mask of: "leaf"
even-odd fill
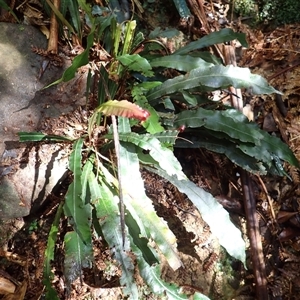
[[[211,135],[218,135],[219,132],[224,132],[228,137],[223,136],[224,141],[231,137],[231,140],[236,142],[236,146],[246,154],[251,157],[255,157],[257,161],[261,161],[268,170],[273,160],[277,157],[288,162],[292,165],[299,167],[299,162],[289,147],[278,138],[269,134],[258,127],[256,123],[251,122],[241,113],[234,109],[231,109],[223,111],[216,111],[206,110],[202,108],[198,108],[197,110],[187,110],[178,114],[173,126],[179,127],[184,124],[187,127],[195,128],[204,127],[216,132],[215,134],[211,133]],[[284,175],[280,171],[281,176]]]
[[[207,110],[202,108],[198,108],[197,110],[187,110],[182,112],[178,114],[174,123],[174,126],[178,128],[183,125],[187,127],[193,128],[204,127],[216,131],[220,131],[225,133],[229,136],[237,140],[250,143],[259,145],[260,141],[263,139],[263,135],[258,129],[257,125],[253,123],[248,123],[246,124],[230,117],[230,110],[222,111],[211,110]],[[239,112],[238,116],[242,114]]]
[[[249,156],[243,152],[237,147],[236,143],[230,141],[229,137],[223,139],[214,137],[214,133],[208,134],[207,129],[204,134],[201,130],[201,132],[195,132],[193,136],[185,135],[183,136],[187,140],[177,139],[174,147],[183,148],[204,148],[211,151],[218,153],[225,154],[232,162],[241,167],[247,171],[257,174],[266,175],[267,171],[265,167],[255,158]],[[259,151],[257,151],[257,155],[259,156]]]
[[[175,237],[168,227],[166,222],[162,219],[158,217],[155,211],[151,200],[146,195],[143,181],[140,172],[139,160],[136,154],[134,145],[126,143],[122,143],[120,149],[122,185],[124,189],[124,204],[138,225],[142,236],[148,239],[151,237],[167,260],[170,266],[175,270],[182,265],[177,253],[177,246]],[[119,135],[129,133],[130,127],[127,119],[119,119]],[[133,181],[135,185],[131,185]]]
[[[140,72],[146,76],[148,77],[152,77],[154,74],[152,70],[151,66],[148,61],[148,60],[144,58],[137,54],[131,54],[133,55],[127,54],[123,54],[125,55],[119,56],[117,57],[117,61],[118,59],[122,64],[122,65],[127,67],[130,70]]]
[[[68,1],[68,7],[70,14],[71,20],[72,18],[72,22],[81,41],[82,33],[82,24],[83,24],[80,18],[80,14],[78,5],[78,1]]]
[[[95,161],[95,156],[93,153],[88,159],[84,165],[81,177],[81,183],[82,187],[81,198],[83,203],[85,203],[88,189],[88,181],[90,174],[93,170]]]
[[[140,228],[137,223],[136,221],[128,210],[126,210],[125,219],[126,224],[128,228],[129,233],[129,237],[133,242],[140,250],[144,258],[147,262],[150,265],[157,264],[159,263],[158,256],[154,249],[150,248],[148,244],[149,243],[149,239],[142,236],[141,233]],[[132,243],[131,241],[131,245],[132,247]]]
[[[134,102],[138,105],[142,107],[143,107],[149,111],[150,115],[141,125],[150,133],[153,134],[163,131],[164,129],[161,125],[159,121],[160,118],[153,106],[149,105],[143,91],[144,88],[140,85],[136,85],[132,90],[132,95],[134,98]]]
[[[155,134],[163,131],[164,129],[164,127],[162,127],[159,120],[161,119],[155,109],[151,106],[147,104],[144,107],[149,111],[150,115],[146,120],[141,123],[142,126],[146,129],[148,133]]]
[[[165,130],[167,131],[160,132],[153,135],[161,142],[161,143],[170,145],[174,145],[176,140],[178,136],[179,131],[177,130]]]
[[[71,33],[75,33],[74,29],[72,27],[69,23],[64,17],[61,13],[59,9],[49,0],[46,0],[47,4],[48,4],[52,11],[53,12],[54,12],[56,17],[57,17],[59,21],[65,25]]]
[[[71,283],[80,276],[82,267],[90,267],[93,257],[92,240],[90,227],[91,225],[91,208],[89,204],[87,206],[81,199],[82,192],[81,175],[82,177],[81,164],[81,152],[84,139],[79,139],[74,143],[72,152],[69,161],[69,167],[73,174],[73,181],[69,186],[68,190],[65,197],[64,211],[66,216],[70,217],[72,223],[75,230],[76,231],[67,233],[65,237],[65,249],[66,249],[64,265],[65,265],[65,275],[67,283],[67,287],[70,288]]]
[[[62,136],[54,135],[48,135],[38,132],[18,132],[18,137],[19,135],[20,142],[26,142],[45,141],[53,141],[57,142],[66,141],[72,141],[75,139],[71,138]]]
[[[130,142],[145,150],[150,151],[149,154],[159,163],[160,167],[166,171],[170,176],[176,174],[181,178],[186,178],[185,174],[182,171],[181,165],[176,158],[171,150],[165,147],[161,144],[159,140],[152,135],[148,134],[139,134],[132,132],[124,133],[120,132],[119,137],[120,141]],[[112,135],[106,135],[107,138],[112,138]]]
[[[136,27],[136,20],[130,20],[126,22],[125,29],[125,35],[122,52],[122,55],[125,55],[130,53],[132,48],[132,44],[134,40],[134,35]],[[124,10],[124,7],[123,8]],[[128,12],[129,14],[129,11]]]
[[[126,100],[120,100],[122,101],[114,100],[109,100],[98,107],[96,111],[101,112],[107,115],[115,115],[130,118],[134,118],[143,121],[145,121],[149,116],[150,115],[148,111],[143,109],[137,105]]]
[[[87,38],[87,45],[85,50],[80,54],[75,57],[73,61],[71,66],[65,70],[61,78],[50,84],[45,87],[44,88],[44,89],[59,83],[68,81],[75,77],[75,74],[78,68],[82,66],[87,65],[89,62],[89,51],[93,44],[94,40],[94,29],[92,29]]]
[[[185,75],[181,75],[167,80],[159,86],[152,89],[146,94],[146,96],[150,104],[156,103],[160,97],[180,91],[194,88],[200,86],[203,91],[210,90],[214,90],[233,86],[236,88],[251,88],[252,94],[263,94],[280,93],[269,85],[265,79],[258,75],[252,74],[248,68],[235,67],[231,65],[225,66],[217,65],[208,68],[200,67],[192,70]]]
[[[92,14],[92,8],[90,4],[91,3],[88,3],[84,0],[78,0],[78,3],[82,9],[88,16],[91,21],[93,19]]]
[[[192,51],[203,48],[222,43],[231,41],[235,39],[236,39],[240,42],[243,47],[248,47],[248,45],[246,41],[246,37],[244,33],[235,33],[232,29],[228,28],[224,28],[219,31],[208,34],[210,35],[205,36],[198,40],[190,43],[186,46],[181,48],[174,52],[174,54],[184,55]]]
[[[110,79],[107,71],[103,65],[101,65],[99,72],[100,77],[98,83],[98,104],[102,104],[106,101],[110,99],[114,98],[117,91],[118,86],[117,83]],[[108,91],[108,95],[107,93]]]
[[[193,296],[193,298],[191,299],[196,300],[209,300],[209,298],[202,294],[198,292],[196,292]]]
[[[71,220],[74,224],[74,228],[83,241],[87,245],[91,245],[91,239],[92,241],[90,226],[91,212],[91,208],[89,204],[85,204],[81,198],[82,192],[82,187],[81,178],[82,174],[81,165],[81,152],[83,144],[84,139],[80,139],[75,142],[73,146],[73,150],[70,156],[69,163],[69,168],[73,173],[73,182],[69,186],[65,198],[64,211],[66,216],[71,218]]]
[[[270,154],[276,156],[279,158],[288,162],[298,168],[300,167],[298,159],[297,159],[292,151],[288,146],[287,144],[283,143],[280,139],[275,136],[271,136],[268,132],[262,131],[263,138],[261,142],[261,147],[264,149],[268,150]]]
[[[157,67],[163,67],[175,69],[182,71],[188,72],[199,67],[205,68],[209,68],[215,65],[207,62],[201,58],[188,55],[177,55],[173,54],[168,56],[163,56],[150,60],[150,64],[152,68]]]
[[[300,213],[296,212],[292,212],[284,211],[280,210],[282,211],[278,211],[277,216],[277,221],[280,225],[281,224],[288,221],[290,219],[294,216]]]
[[[181,92],[183,96],[185,101],[191,106],[195,107],[198,103],[198,101],[196,96],[191,94],[191,93],[185,91],[181,91]]]
[[[245,254],[245,243],[241,236],[241,233],[230,220],[228,212],[217,201],[213,196],[187,179],[180,180],[174,176],[169,176],[164,170],[145,167],[150,171],[155,173],[166,179],[179,189],[180,192],[186,194],[200,212],[203,219],[210,227],[211,232],[218,238],[219,242],[231,256],[241,261],[245,264],[246,255]]]
[[[85,244],[79,235],[74,231],[70,232],[67,232],[64,238],[65,253],[64,268],[64,274],[66,281],[67,290],[69,290],[72,284],[77,278],[81,278],[82,274],[82,268],[91,268],[91,261],[92,257],[91,255],[92,251],[92,247],[91,243],[89,244]]]
[[[45,285],[46,293],[45,298],[51,300],[59,300],[57,293],[53,287],[52,288],[52,283],[54,276],[53,272],[51,270],[51,263],[54,259],[54,255],[55,247],[57,241],[57,237],[60,218],[63,211],[63,204],[61,203],[58,208],[48,236],[47,245],[45,252],[43,276],[43,284]]]
[[[168,299],[174,299],[179,300],[188,299],[186,295],[180,293],[180,288],[174,284],[170,284],[161,279],[160,265],[154,265],[150,266],[145,260],[139,248],[132,242],[131,245],[133,251],[137,258],[138,265],[139,271],[141,276],[154,293],[162,296],[164,292],[168,295]],[[207,297],[206,300],[210,300]]]
[[[119,209],[118,204],[119,200],[117,195],[113,193],[110,186],[100,178],[101,182],[98,183],[94,174],[90,172],[89,183],[91,193],[92,201],[95,207],[98,220],[102,230],[104,237],[110,248],[112,253],[120,264],[122,269],[122,274],[120,278],[120,283],[125,286],[123,290],[124,294],[128,295],[133,299],[138,299],[138,292],[134,276],[134,267],[131,256],[127,232],[126,231],[124,247],[123,249],[123,242],[120,224],[120,219],[118,215]]]
[[[192,16],[190,11],[187,5],[185,0],[173,0],[174,3],[179,14],[181,18],[187,19],[191,17]]]
[[[13,11],[10,7],[4,0],[0,0],[0,7],[1,7],[6,10],[13,15],[17,22],[20,23],[20,21]]]

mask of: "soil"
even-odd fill
[[[169,269],[167,263],[163,265],[163,279],[180,284],[187,293],[201,292],[213,299],[255,299],[254,276],[250,260],[251,249],[248,249],[247,270],[237,261],[229,257],[216,240],[192,203],[169,183],[158,176],[142,170],[147,195],[152,199],[158,214],[165,219],[177,238],[180,255],[184,266],[175,272]],[[267,32],[252,29],[238,22],[234,29],[247,33],[249,49],[238,49],[240,56],[239,66],[250,67],[252,72],[264,76],[271,85],[284,92],[283,96],[278,98],[253,96],[248,90],[248,101],[257,122],[264,129],[281,138],[290,146],[300,160],[299,145],[299,79],[300,65],[298,39],[299,25],[289,25]],[[260,232],[262,237],[264,258],[266,265],[270,299],[300,299],[299,253],[300,247],[299,185],[300,179],[298,170],[287,165],[286,168],[291,180],[286,177],[267,176],[263,177],[252,176],[257,204],[256,213],[259,218]],[[23,220],[14,220],[21,229],[12,236],[0,253],[0,278],[6,278],[12,284],[19,287],[10,298],[4,295],[1,299],[44,299],[43,275],[44,257],[49,231],[59,205],[64,199],[65,193],[72,178],[68,176],[48,198],[45,206]],[[224,157],[204,150],[184,150],[176,149],[176,154],[183,167],[184,171],[191,180],[214,195],[220,197],[220,201],[230,213],[232,220],[242,231],[247,242],[247,235],[240,183],[236,167]],[[69,299],[123,299],[122,290],[119,284],[120,269],[112,258],[106,242],[100,239],[94,241],[95,264],[93,269],[84,270],[82,281],[73,282],[71,291],[67,291],[64,276],[63,263],[64,250],[62,241],[68,225],[66,219],[61,219],[59,227],[60,234],[52,267],[54,272],[53,285],[61,299],[67,299],[66,291]],[[76,112],[47,120],[44,125],[52,133],[61,135],[63,130],[85,129],[86,124],[81,123],[89,112],[80,107]],[[138,277],[141,299],[161,299],[152,294]],[[85,116],[74,120],[74,114]],[[209,9],[210,4],[206,3],[205,9]]]

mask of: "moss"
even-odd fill
[[[290,0],[285,1],[279,0],[231,0],[234,5],[234,11],[238,14],[242,16],[255,16],[259,21],[266,22],[272,22],[278,25],[296,23],[300,22],[300,1]]]
[[[235,0],[234,3],[234,9],[236,13],[243,16],[252,15],[256,13],[255,6],[256,8],[256,4],[254,0]]]
[[[283,24],[287,24],[300,22],[300,16],[299,12],[300,8],[300,1],[290,0],[285,1],[277,0],[259,0],[258,3],[260,13],[259,14],[261,21],[272,21],[279,25]]]

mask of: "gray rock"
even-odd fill
[[[45,89],[41,89],[45,86],[60,78],[65,68],[71,63],[64,59],[64,69],[51,66],[45,71],[42,77],[38,79],[44,58],[32,52],[31,47],[34,46],[39,48],[46,49],[47,41],[41,32],[36,28],[24,25],[5,23],[0,23],[0,151],[0,219],[7,219],[20,217],[28,215],[32,210],[36,210],[44,201],[53,188],[65,174],[68,160],[62,148],[55,144],[44,143],[24,144],[18,142],[17,133],[21,131],[31,132],[37,131],[45,118],[54,118],[74,110],[78,105],[82,105],[85,100],[85,75],[78,75],[72,81]]]

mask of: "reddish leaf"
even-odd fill
[[[180,132],[184,132],[186,127],[185,125],[181,125],[177,130]]]
[[[113,115],[125,117],[129,118],[133,118],[137,119],[141,121],[145,121],[150,115],[148,111],[143,109],[137,105],[126,100],[116,101],[118,100],[110,100],[102,104],[98,109],[98,111],[101,112],[106,115]]]

